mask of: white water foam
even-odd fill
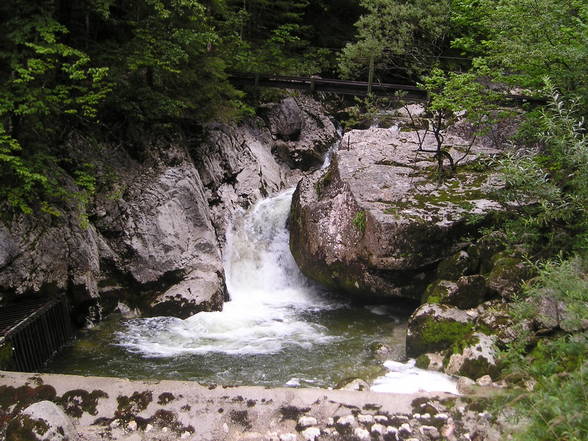
[[[411,359],[406,363],[402,363],[390,360],[384,362],[384,366],[388,369],[388,373],[383,376],[376,379],[370,389],[376,392],[401,393],[436,392],[447,392],[453,394],[459,395],[457,388],[457,382],[451,377],[442,373],[420,369],[415,367],[415,360]]]
[[[166,357],[184,354],[217,352],[236,355],[277,353],[287,346],[311,347],[315,344],[329,343],[336,338],[327,334],[324,327],[305,321],[299,317],[302,312],[340,307],[319,295],[319,289],[301,274],[289,250],[289,235],[286,225],[294,189],[290,189],[276,196],[260,201],[248,212],[238,219],[228,236],[225,264],[226,282],[231,300],[225,303],[222,312],[201,312],[185,320],[167,317],[131,320],[126,330],[118,335],[119,344],[131,351],[154,357]]]

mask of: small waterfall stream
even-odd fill
[[[305,320],[302,315],[323,310],[340,308],[341,304],[320,295],[320,289],[301,274],[289,250],[289,237],[286,225],[294,188],[258,202],[250,211],[237,220],[227,239],[225,266],[226,281],[231,300],[225,303],[223,311],[199,313],[185,320],[166,318],[141,319],[130,321],[126,331],[119,333],[120,344],[129,350],[151,356],[165,357],[191,353],[220,353],[237,355],[252,354],[274,354],[287,347],[311,348],[314,344],[326,344],[338,338],[327,334],[326,327]]]
[[[85,330],[78,340],[47,367],[49,372],[143,378],[195,380],[204,383],[333,387],[353,378],[373,380],[373,390],[383,392],[447,391],[457,393],[454,380],[441,374],[416,369],[413,361],[405,364],[397,361],[403,359],[407,317],[411,311],[389,305],[377,305],[369,307],[354,306],[334,297],[301,274],[290,252],[287,224],[294,189],[290,189],[259,202],[236,219],[228,235],[224,262],[227,287],[231,300],[225,303],[222,311],[199,313],[185,320],[171,317],[128,319],[115,316],[93,329]],[[384,364],[378,349],[383,346],[389,348],[388,359]],[[336,145],[326,155],[323,168],[327,167]]]

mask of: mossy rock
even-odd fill
[[[499,371],[497,353],[495,345],[496,339],[494,336],[489,336],[482,333],[474,333],[472,336],[472,342],[451,355],[448,360],[445,370],[447,374],[464,376],[475,380],[485,375],[489,375],[495,379]]]
[[[536,274],[531,266],[520,258],[501,252],[496,255],[493,259],[493,264],[492,269],[487,278],[488,286],[489,290],[494,294],[508,300],[512,299],[513,295],[519,291],[523,283],[533,277]]]
[[[461,345],[465,342],[469,341],[473,333],[474,329],[473,319],[470,318],[466,312],[452,306],[437,304],[425,304],[418,308],[409,319],[406,343],[407,355],[411,357],[417,357],[422,354],[429,352],[439,352],[457,345]]]
[[[457,282],[445,280],[437,280],[428,286],[423,297],[423,303],[437,303],[451,305],[462,309],[475,308],[485,300],[487,290],[485,278],[480,275],[461,276]]]
[[[479,305],[486,299],[488,290],[485,277],[476,273],[475,275],[461,276],[457,282],[458,290],[454,299],[454,305],[464,309],[477,307]]]
[[[440,279],[456,281],[460,277],[465,275],[472,274],[477,268],[477,260],[471,256],[465,251],[459,251],[459,252],[440,262],[437,269],[437,278]]]
[[[436,304],[437,303],[447,304],[451,304],[451,299],[454,295],[458,288],[456,283],[448,280],[437,280],[432,283],[428,285],[426,289],[422,299],[422,303]]]
[[[78,435],[72,422],[58,405],[50,401],[41,401],[31,405],[25,409],[15,418],[10,421],[6,429],[6,441],[78,441]]]
[[[499,232],[495,232],[482,237],[475,243],[468,247],[467,251],[470,256],[478,262],[477,272],[481,274],[488,274],[492,269],[494,256],[503,251],[505,247],[503,243],[505,239],[504,235]]]

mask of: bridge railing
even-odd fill
[[[44,366],[73,336],[73,330],[70,319],[68,303],[65,296],[52,299],[28,299],[0,307],[0,350],[2,354],[0,368],[8,370],[14,370],[26,372],[32,372]]]

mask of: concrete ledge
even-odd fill
[[[453,397],[447,394],[398,394],[302,388],[282,388],[203,386],[195,382],[177,381],[131,381],[127,379],[46,374],[32,374],[0,371],[0,406],[9,406],[0,410],[6,413],[11,411],[10,396],[26,396],[34,402],[49,398],[64,408],[72,418],[82,439],[88,440],[109,439],[132,440],[148,439],[231,440],[245,439],[266,440],[280,440],[283,435],[293,434],[295,439],[303,439],[299,419],[305,416],[321,431],[342,417],[365,415],[379,416],[381,421],[389,417],[414,414],[412,403],[416,398],[439,399]],[[43,397],[35,398],[35,391],[43,390]],[[13,392],[20,387],[28,393],[17,394]]]

